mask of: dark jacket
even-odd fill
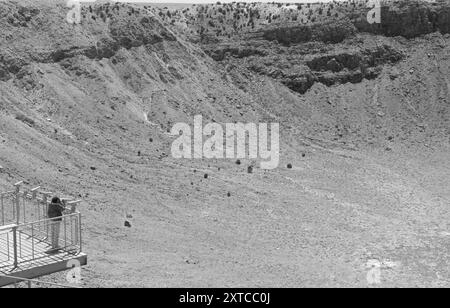
[[[51,203],[48,207],[48,218],[50,218],[54,221],[62,221],[63,212],[65,209],[63,205],[58,203]]]

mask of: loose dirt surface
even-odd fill
[[[213,49],[210,42],[188,36],[149,9],[122,5],[119,10],[104,5],[84,8],[82,25],[67,25],[65,2],[0,1],[0,190],[8,190],[15,181],[24,180],[29,187],[39,186],[64,196],[82,199],[84,249],[89,257],[89,265],[82,270],[82,286],[91,287],[450,287],[450,217],[450,146],[450,37],[443,31],[407,38],[357,32],[337,43],[319,42],[280,44],[255,36],[243,42],[248,33],[237,33],[235,37],[221,39]],[[170,128],[177,122],[191,123],[196,114],[202,114],[205,122],[280,122],[281,158],[279,169],[261,170],[258,162],[244,159],[238,164],[233,160],[189,160],[172,158]],[[232,51],[214,61],[210,52],[221,52],[224,45],[233,46],[246,44],[251,51],[263,47],[267,53],[250,52],[241,57]],[[367,275],[374,261],[381,265],[380,284],[368,284]],[[307,59],[328,59],[330,66],[308,67]],[[279,74],[254,70],[257,65],[281,70]],[[64,283],[64,273],[44,279]],[[353,59],[357,65],[352,65],[340,59]],[[246,172],[249,165],[254,166],[253,173]]]

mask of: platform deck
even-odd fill
[[[55,253],[49,254],[51,247],[46,241],[39,241],[24,233],[18,232],[17,238],[18,246],[17,252],[18,258],[18,266],[14,267],[13,250],[14,248],[13,237],[11,233],[6,233],[0,234],[0,274],[8,275],[18,277],[31,279],[61,271],[70,269],[67,265],[70,260],[78,260],[81,266],[87,264],[87,258],[85,254],[81,253],[76,249],[72,247],[62,249]],[[0,277],[0,287],[13,283],[10,279]]]

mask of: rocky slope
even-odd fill
[[[86,247],[91,264],[82,272],[86,286],[367,286],[365,264],[372,259],[387,261],[382,283],[386,286],[448,286],[448,207],[450,196],[446,183],[450,177],[448,149],[450,132],[450,42],[448,23],[448,0],[435,3],[397,2],[383,8],[381,25],[369,25],[364,18],[368,10],[365,2],[292,6],[260,4],[196,6],[181,10],[108,3],[83,5],[81,25],[71,25],[66,22],[67,7],[64,1],[0,1],[0,189],[22,179],[29,185],[83,199]],[[168,133],[175,122],[192,123],[192,116],[202,114],[205,122],[279,122],[281,126],[281,164],[276,171],[259,170],[256,160],[176,160],[169,155],[172,138]],[[126,219],[132,228],[123,227]]]

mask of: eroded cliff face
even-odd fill
[[[397,2],[387,1],[383,1],[380,10],[380,24],[369,24],[364,16],[360,17],[353,17],[353,22],[355,26],[359,31],[377,34],[382,34],[386,36],[402,36],[408,38],[413,38],[422,35],[437,32],[444,34],[450,33],[450,4],[448,0],[427,2],[425,1],[415,1],[401,1]]]
[[[290,26],[276,25],[268,27],[262,31],[264,40],[275,41],[285,45],[289,45],[314,41],[318,41],[326,43],[339,43],[346,39],[355,35],[356,29],[352,23],[348,18],[336,19],[330,17],[330,19],[322,22],[309,25],[299,25],[291,24]]]
[[[431,3],[420,1],[384,1],[380,9],[381,24],[368,24],[367,15],[371,9],[364,0],[351,3],[325,4],[314,6],[283,7],[264,4],[244,7],[223,5],[199,6],[196,10],[167,13],[163,10],[156,11],[147,7],[128,10],[120,4],[83,7],[82,17],[85,25],[83,31],[64,22],[64,3],[46,7],[45,18],[41,8],[30,3],[10,2],[3,3],[0,17],[5,31],[0,35],[4,45],[9,47],[0,49],[0,80],[7,81],[25,66],[33,62],[52,63],[79,55],[92,59],[112,58],[121,48],[129,49],[133,47],[148,46],[163,42],[176,42],[177,38],[173,31],[190,40],[197,41],[197,35],[202,48],[216,61],[223,61],[230,57],[246,60],[253,71],[279,79],[302,94],[318,81],[330,85],[342,82],[359,82],[364,78],[376,78],[381,64],[398,62],[401,58],[401,52],[388,45],[358,49],[351,51],[340,51],[339,44],[348,39],[348,44],[358,44],[357,36],[362,33],[411,38],[438,31],[443,34],[450,32],[450,5],[448,0]],[[268,57],[274,62],[274,54],[280,58],[278,66],[285,66],[283,57],[290,56],[287,61],[304,68],[303,72],[292,73],[269,64],[266,69],[260,64]],[[214,32],[219,25],[210,22],[215,13],[223,20],[223,24],[227,25],[230,17],[239,21],[239,27],[232,23],[233,32]],[[307,60],[310,64],[293,57],[302,57],[308,53],[309,45],[313,45],[311,54],[327,49],[326,54],[318,55],[321,60]],[[313,63],[324,59],[330,63],[318,69]],[[53,27],[48,20],[60,20],[58,27]],[[64,36],[63,40],[51,40],[57,35]],[[165,24],[168,14],[171,19],[171,25]],[[24,42],[34,42],[24,49]],[[338,46],[334,51],[328,46]],[[349,57],[352,64],[348,65]]]
[[[204,35],[203,48],[215,61],[229,61],[236,66],[243,65],[252,71],[277,79],[293,90],[303,94],[317,82],[330,86],[349,82],[358,83],[365,79],[377,79],[384,66],[394,64],[404,59],[405,53],[396,46],[386,41],[379,45],[369,37],[366,33],[390,37],[401,36],[408,39],[434,32],[448,34],[450,22],[449,13],[450,5],[448,1],[429,3],[421,1],[384,1],[376,14],[380,13],[381,23],[370,24],[367,17],[373,8],[367,6],[365,1],[348,6],[343,4],[339,7],[331,6],[341,18],[335,17],[331,12],[331,8],[322,5],[316,10],[329,12],[326,19],[320,14],[323,20],[303,22],[297,16],[296,21],[261,23],[251,29],[241,29],[233,36],[223,38],[219,35],[211,43],[211,39]]]
[[[213,59],[236,66],[243,65],[253,72],[273,78],[280,81],[293,90],[302,94],[308,90],[317,82],[330,86],[335,84],[352,83],[358,83],[365,79],[369,80],[378,77],[385,65],[395,64],[404,58],[405,54],[400,50],[388,43],[379,45],[368,40],[363,44],[356,38],[343,44],[328,46],[318,43],[309,44],[306,48],[297,46],[288,47],[264,43],[254,42],[253,48],[249,42],[240,47],[232,47],[234,44],[227,44],[211,47],[206,45],[205,50]]]
[[[326,19],[319,22],[306,23],[306,24],[291,22],[286,26],[279,24],[267,26],[262,30],[266,39],[271,40],[276,40],[283,44],[293,44],[311,41],[321,41],[331,43],[337,43],[341,42],[345,39],[353,36],[358,32],[365,32],[375,34],[380,34],[386,36],[402,36],[406,38],[413,38],[422,35],[437,32],[444,34],[450,33],[450,2],[446,0],[443,1],[429,2],[417,0],[409,1],[395,1],[383,0],[379,8],[371,7],[368,3],[364,6],[358,5],[353,8],[342,9],[344,16],[338,18],[330,16]],[[371,13],[374,18],[369,22]]]

